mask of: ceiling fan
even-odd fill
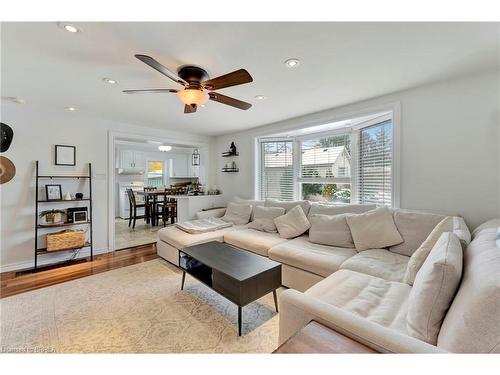
[[[159,72],[176,82],[184,86],[184,89],[142,89],[138,90],[132,89],[122,91],[127,94],[150,93],[175,93],[184,105],[184,113],[193,113],[197,111],[197,106],[205,103],[209,100],[214,101],[244,110],[249,109],[252,105],[249,103],[211,91],[252,82],[254,78],[244,69],[240,69],[230,73],[211,79],[209,79],[208,73],[203,69],[196,66],[188,65],[180,67],[177,74],[174,73],[157,61],[151,57],[146,55],[136,54],[135,57]]]

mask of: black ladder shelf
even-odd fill
[[[66,251],[75,251],[84,248],[90,248],[90,260],[93,260],[92,227],[92,172],[91,163],[88,163],[88,175],[39,175],[39,162],[37,159],[36,164],[35,199],[35,222],[34,229],[35,233],[34,256],[34,271],[38,271],[38,256],[44,254]],[[49,251],[45,248],[38,248],[38,233],[39,229],[59,228],[69,226],[78,226],[81,225],[89,225],[89,234],[87,242],[82,247],[74,247],[51,251]],[[38,221],[40,204],[65,203],[81,202],[82,201],[88,202],[88,217],[86,222],[78,223],[62,223],[50,225],[40,224]],[[55,179],[81,179],[88,182],[89,196],[82,199],[60,200],[56,200],[40,199],[39,192],[40,180],[44,179],[52,180]],[[67,261],[74,260],[72,258]]]

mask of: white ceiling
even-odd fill
[[[66,106],[76,106],[81,113],[144,126],[211,135],[229,133],[310,113],[424,84],[429,82],[499,68],[498,23],[195,23],[124,23],[75,23],[83,31],[74,35],[62,30],[54,23],[2,23],[1,38],[1,95],[21,98],[27,101],[26,106],[64,110]],[[252,103],[253,107],[246,112],[211,101],[195,114],[185,114],[177,97],[172,94],[125,95],[120,90],[128,88],[178,88],[175,83],[134,58],[135,53],[151,55],[172,70],[183,64],[194,64],[203,67],[213,77],[241,68],[247,69],[255,79],[253,83],[219,90],[224,94]],[[299,68],[287,69],[282,62],[291,57],[300,58]],[[118,86],[102,82],[103,76],[118,80]],[[269,98],[262,101],[253,99],[259,93]]]

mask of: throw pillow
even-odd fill
[[[236,225],[243,225],[248,223],[252,212],[252,206],[248,205],[238,204],[230,202],[227,207],[225,214],[220,218],[226,222],[230,222]]]
[[[347,248],[354,248],[354,243],[346,218],[347,214],[333,215],[312,214],[309,218],[311,225],[309,232],[309,240],[314,243]]]
[[[280,207],[264,207],[256,206],[253,210],[254,219],[248,226],[248,228],[266,232],[277,232],[276,226],[274,223],[274,219],[285,214],[285,209]]]
[[[442,234],[452,230],[453,219],[450,215],[439,222],[431,232],[427,238],[420,246],[412,255],[409,260],[405,274],[402,282],[413,285],[417,273],[420,269],[434,246]]]
[[[439,238],[416,276],[414,284],[410,292],[408,301],[407,324],[408,335],[436,346],[440,328],[457,290],[461,279],[463,256],[461,244],[457,236],[450,232],[445,232]]]
[[[355,246],[358,251],[370,249],[379,249],[398,244],[404,242],[396,227],[392,214],[387,208],[379,208],[360,214],[352,214],[345,217],[351,231]]]
[[[275,199],[266,199],[265,204],[266,207],[280,207],[284,208],[286,212],[290,211],[290,210],[298,205],[302,208],[305,215],[307,216],[310,208],[311,204],[310,202],[306,200],[292,201],[282,201]]]
[[[304,212],[300,206],[296,206],[289,211],[284,215],[273,219],[279,233],[280,237],[290,239],[299,236],[308,230],[311,226]]]
[[[440,221],[442,221],[446,216],[431,213],[412,211],[401,209],[396,209],[392,211],[395,224],[404,241],[403,243],[393,246],[388,249],[389,251],[410,257],[419,247],[425,240]]]
[[[251,205],[254,210],[255,207],[258,206],[264,206],[265,202],[264,200],[254,200],[242,198],[241,198],[237,196],[231,199],[232,202],[238,204],[242,204]],[[253,209],[252,211],[250,221],[253,221],[254,215]]]

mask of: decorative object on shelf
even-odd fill
[[[15,165],[13,164],[11,160],[3,156],[0,156],[0,184],[6,183],[10,181],[15,175],[16,171]]]
[[[229,147],[229,152],[234,155],[235,153],[236,155],[237,150],[235,145],[234,142],[231,142],[230,149]]]
[[[73,214],[73,223],[86,223],[87,221],[87,211],[85,210],[80,210],[78,211],[74,211]]]
[[[85,232],[81,230],[65,230],[55,233],[51,233],[46,235],[47,246],[46,251],[52,251],[68,249],[75,249],[83,247],[85,244]]]
[[[76,146],[62,145],[55,145],[55,165],[70,166],[76,166]]]
[[[83,199],[83,193],[75,193],[75,200],[79,200]]]
[[[69,223],[73,223],[74,217],[74,213],[76,212],[80,212],[84,211],[87,212],[87,207],[70,207],[66,209],[67,215],[67,222]],[[86,219],[85,221],[87,221]],[[87,216],[88,218],[88,215]]]
[[[72,200],[73,200],[73,199],[70,193],[68,191],[64,196],[63,200],[68,200],[66,201]]]
[[[222,153],[222,156],[225,157],[235,156],[239,156],[239,154],[235,145],[234,142],[231,142],[231,144],[229,148],[229,151],[225,152]]]
[[[194,149],[194,151],[192,155],[192,165],[195,166],[199,166],[200,164],[200,156],[199,151],[198,149]]]
[[[60,209],[51,209],[53,210],[48,210],[42,211],[39,215],[40,218],[44,218],[46,223],[49,224],[53,224],[62,223],[63,221],[63,216],[66,212],[64,210]]]
[[[61,186],[62,185],[59,184],[55,185],[45,185],[45,186],[47,201],[62,200],[62,191]]]
[[[9,125],[0,122],[0,152],[6,152],[9,148],[11,144],[13,137],[14,133],[12,129]]]

